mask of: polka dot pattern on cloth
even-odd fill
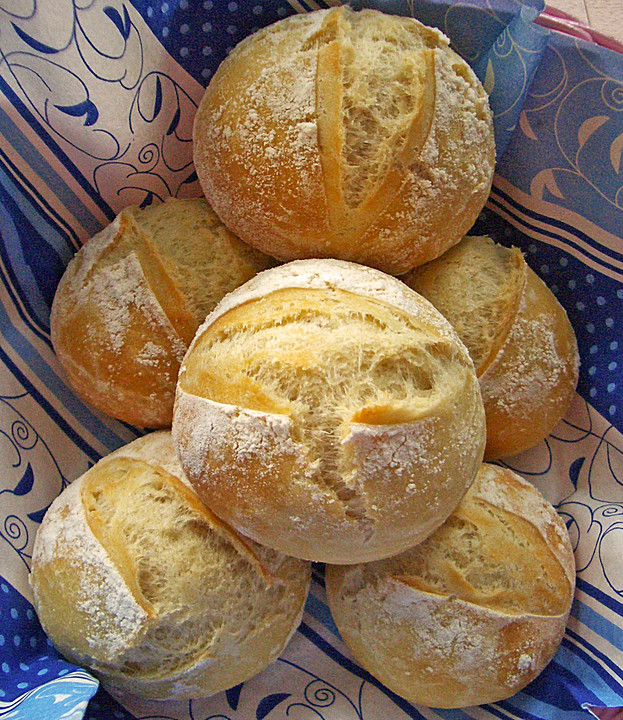
[[[77,667],[63,659],[49,642],[38,621],[33,607],[7,581],[1,581],[0,586],[0,701],[8,702],[49,680],[61,677],[72,671]]]
[[[152,31],[175,60],[202,85],[206,85],[220,63],[237,43],[251,32],[294,13],[292,6],[284,0],[259,0],[255,2],[241,2],[234,0],[215,2],[211,0],[170,0],[162,2],[151,0],[136,0],[132,3],[145,19]]]

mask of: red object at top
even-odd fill
[[[553,7],[546,5],[544,10],[539,16],[535,22],[540,25],[547,28],[556,30],[565,34],[595,43],[601,46],[623,54],[623,44],[612,38],[592,28],[565,12]]]

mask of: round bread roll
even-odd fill
[[[124,209],[112,223],[85,244],[70,262],[57,288],[51,311],[51,335],[53,346],[73,388],[93,406],[111,416],[142,427],[168,427],[171,423],[175,386],[180,363],[196,329],[223,296],[261,270],[274,264],[274,260],[241,242],[226,229],[204,199],[173,199],[142,209],[135,206]]]
[[[360,664],[390,689],[411,702],[433,707],[454,708],[496,702],[517,693],[541,672],[554,655],[562,639],[573,599],[575,580],[574,556],[565,525],[554,509],[533,486],[509,470],[484,463],[469,492],[443,525],[424,542],[398,556],[368,564],[326,567],[326,587],[329,606],[344,641]]]
[[[54,646],[70,661],[89,668],[114,695],[128,694],[151,699],[187,699],[210,695],[248,679],[276,660],[300,622],[310,582],[310,564],[256,545],[225,526],[202,504],[183,475],[168,431],[159,431],[135,441],[104,458],[62,492],[49,509],[36,536],[30,579],[39,620]]]
[[[413,19],[370,10],[354,11],[345,6],[292,16],[260,30],[238,44],[216,71],[200,104],[194,124],[194,162],[204,193],[225,224],[245,241],[281,260],[332,256],[365,264],[398,275],[441,254],[468,232],[489,195],[495,160],[493,129],[487,94],[469,66],[449,47],[447,37]]]
[[[490,460],[515,454],[540,443],[563,417],[573,397],[578,382],[579,358],[576,338],[566,313],[552,292],[528,266],[519,250],[506,248],[493,242],[487,235],[465,238],[441,257],[404,276],[405,282],[428,299],[451,323],[467,347],[474,362],[481,386],[487,422],[487,443],[484,459]]]
[[[395,278],[368,267],[337,260],[301,260],[265,271],[225,297],[198,331],[180,369],[172,431],[182,463],[198,493],[217,515],[248,537],[294,556],[317,561],[352,563],[392,555],[425,538],[447,517],[471,484],[481,462],[485,439],[484,416],[478,383],[469,355],[448,322],[425,300]]]

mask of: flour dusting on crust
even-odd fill
[[[63,559],[70,564],[80,564],[82,582],[80,587],[74,589],[78,611],[90,618],[88,625],[90,634],[87,638],[89,646],[101,653],[100,661],[108,662],[113,661],[129,647],[142,633],[150,615],[136,600],[110,557],[90,529],[85,513],[81,495],[85,476],[83,475],[72,483],[51,505],[37,534],[33,554],[33,563],[43,567],[57,559]]]

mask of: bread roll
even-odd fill
[[[247,242],[282,260],[316,257],[334,257],[366,264],[396,275],[437,256],[460,239],[471,227],[489,195],[495,158],[491,114],[486,93],[468,65],[449,47],[447,37],[411,18],[341,7],[288,17],[243,40],[217,69],[198,108],[194,129],[194,162],[204,193],[225,224]]]
[[[284,556],[244,539],[215,518],[191,489],[177,460],[169,431],[160,431],[139,439],[106,457],[64,490],[47,511],[35,540],[30,579],[37,614],[52,643],[68,660],[89,668],[114,695],[130,694],[153,699],[187,699],[213,694],[248,679],[276,659],[299,624],[310,582],[310,564]]]
[[[242,243],[224,227],[204,199],[173,199],[144,209],[133,206],[123,210],[111,224],[87,242],[70,262],[58,286],[51,312],[51,334],[53,346],[71,384],[80,395],[98,409],[116,418],[144,427],[170,427],[177,371],[186,349],[196,330],[208,313],[225,294],[275,261]]]
[[[474,478],[481,461],[485,434],[483,408],[475,372],[468,353],[447,321],[427,302],[400,281],[368,267],[337,260],[295,261],[262,273],[227,296],[201,326],[183,362],[178,383],[172,431],[184,469],[200,495],[217,515],[248,537],[294,556],[317,561],[352,563],[397,553],[429,535],[455,507]]]
[[[578,382],[579,358],[576,338],[566,313],[552,292],[528,266],[519,250],[506,248],[493,242],[488,236],[467,237],[441,257],[411,272],[403,278],[408,285],[426,297],[452,324],[470,352],[480,380],[487,421],[487,444],[484,457],[489,460],[512,455],[536,445],[548,435],[564,415],[573,397]]]
[[[330,608],[343,639],[357,660],[387,687],[413,703],[442,708],[454,708],[496,702],[513,695],[535,678],[552,658],[561,642],[573,599],[575,571],[573,553],[564,522],[535,488],[508,469],[485,464],[464,499],[441,527],[423,543],[396,557],[364,565],[326,567],[326,589]]]

